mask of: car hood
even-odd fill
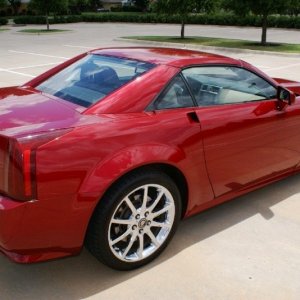
[[[87,122],[87,117],[80,113],[83,109],[82,107],[51,97],[36,91],[24,88],[5,88],[0,90],[0,134],[3,134],[11,136],[16,136],[28,133],[48,131],[60,128],[68,128],[76,126],[80,123]]]
[[[281,78],[273,78],[277,83],[290,90],[298,95],[300,95],[300,82],[290,80]]]

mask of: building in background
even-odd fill
[[[104,0],[103,2],[102,0],[103,7],[107,9],[110,9],[111,7],[122,6],[132,6],[134,5],[134,1],[132,0]]]
[[[102,1],[103,8],[107,9],[111,9],[111,7],[121,6],[122,5],[122,1],[121,0],[117,1],[119,0],[104,0],[106,1]]]

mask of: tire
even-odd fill
[[[96,208],[89,225],[86,238],[86,245],[89,251],[99,260],[110,267],[119,270],[131,270],[142,266],[148,263],[158,256],[166,247],[172,238],[177,228],[181,214],[181,203],[180,194],[177,187],[170,177],[163,173],[152,169],[144,169],[132,173],[126,176],[116,183],[105,195]]]

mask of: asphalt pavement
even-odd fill
[[[296,300],[300,299],[300,175],[296,175],[212,209],[182,222],[174,239],[168,248],[157,260],[145,267],[131,272],[120,272],[109,269],[101,264],[84,249],[80,256],[31,265],[19,265],[11,262],[0,254],[0,299],[8,300],[47,299],[151,299],[193,299],[232,300],[249,299]],[[22,84],[39,74],[75,55],[94,48],[133,45],[116,39],[123,36],[136,35],[179,35],[180,29],[178,25],[142,24],[81,24],[57,24],[53,28],[72,30],[64,33],[42,35],[22,34],[18,32],[22,27],[9,27],[9,30],[0,32],[0,87]],[[271,76],[300,80],[300,56],[262,55],[258,53],[226,52],[227,54],[250,62]],[[260,29],[212,26],[193,26],[186,27],[186,34],[190,36],[198,35],[256,40],[260,40]],[[300,43],[300,31],[290,30],[270,29],[268,33],[268,41],[279,42]],[[39,26],[27,26],[27,28],[42,28]],[[218,53],[225,52],[213,50]]]

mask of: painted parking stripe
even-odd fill
[[[92,47],[75,45],[62,45],[65,47],[77,48],[88,49],[94,49],[98,47]]]
[[[62,62],[57,62],[55,63],[42,64],[36,65],[25,66],[14,68],[9,68],[6,70],[13,71],[23,69],[25,69],[39,67],[47,66],[56,65],[60,64]]]
[[[272,67],[268,66],[260,65],[255,65],[257,68],[262,69],[269,69]]]
[[[36,76],[24,73],[12,71],[13,70],[4,69],[0,68],[0,72],[6,72],[18,75],[29,77],[33,78],[36,77]]]
[[[294,63],[296,64],[283,65],[285,66],[271,68],[267,71],[269,71],[278,70],[291,68],[295,67],[300,66],[300,63]]]
[[[47,57],[56,58],[64,59],[66,60],[71,58],[69,57],[65,57],[57,56],[49,55],[38,53],[28,52],[20,51],[12,50],[8,50],[9,52],[14,53],[25,54],[39,56]]]

